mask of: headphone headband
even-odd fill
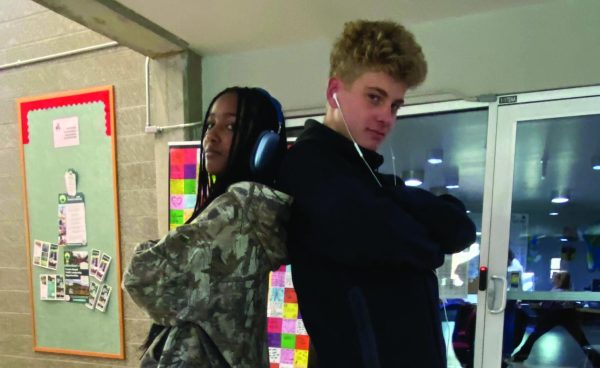
[[[263,88],[255,87],[255,89],[261,93],[262,93],[268,97],[276,112],[277,118],[277,120],[279,125],[277,133],[281,133],[283,124],[284,124],[284,115],[282,109],[281,103],[276,99],[267,91]]]

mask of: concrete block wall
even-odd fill
[[[126,361],[41,353],[33,352],[31,312],[29,301],[28,260],[26,256],[25,234],[18,138],[19,134],[15,98],[25,97],[103,85],[114,85],[115,95],[121,242],[121,258],[125,266],[135,244],[140,241],[158,237],[155,150],[155,136],[144,134],[145,116],[144,67],[145,57],[126,48],[117,46],[102,50],[0,71],[0,367],[85,367],[138,366],[138,348],[148,330],[149,320],[124,293]],[[84,47],[106,43],[110,40],[79,25],[28,0],[1,0],[0,5],[0,65]]]

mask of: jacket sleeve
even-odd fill
[[[162,325],[176,325],[178,320],[185,320],[190,313],[190,308],[200,312],[209,301],[210,291],[210,263],[212,255],[212,241],[230,224],[233,211],[223,210],[230,204],[232,195],[225,193],[213,201],[200,215],[195,222],[181,226],[170,232],[158,242],[150,241],[139,244],[135,249],[131,260],[123,276],[123,287],[129,294],[137,305],[146,311],[153,320]]]
[[[296,221],[308,225],[310,234],[300,234],[305,239],[298,252],[307,252],[319,258],[355,267],[408,266],[424,270],[432,270],[443,264],[443,253],[439,245],[430,236],[426,227],[408,212],[387,192],[377,187],[365,178],[371,179],[368,173],[358,172],[359,168],[346,164],[344,160],[332,157],[335,153],[314,144],[303,144],[295,147],[287,154],[280,173],[279,184],[283,190],[294,197],[292,224]],[[303,232],[303,229],[296,229],[294,237]]]
[[[417,188],[402,186],[398,186],[392,189],[396,201],[412,215],[417,221],[425,226],[431,238],[439,245],[445,254],[449,254],[459,252],[471,245],[476,240],[475,225],[467,215],[465,206],[459,199],[449,194],[445,194],[438,197],[427,191]]]

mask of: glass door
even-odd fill
[[[486,193],[492,194],[484,207],[484,217],[489,214],[489,223],[484,222],[482,265],[488,268],[486,291],[480,291],[478,308],[485,307],[485,312],[479,314],[475,358],[475,367],[600,367],[600,96],[600,89],[595,87],[545,93],[520,95],[501,98],[500,103],[491,110],[497,111],[497,123],[491,122],[496,130],[493,162],[486,177]]]

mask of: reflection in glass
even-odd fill
[[[507,274],[510,285],[505,321],[503,353],[507,361],[533,364],[540,367],[561,366],[600,366],[600,355],[593,346],[600,343],[600,299],[595,292],[600,290],[600,177],[589,163],[600,150],[600,115],[582,116],[517,122],[511,225],[509,247],[523,268],[521,272]],[[568,277],[568,282],[562,283],[557,280]]]

